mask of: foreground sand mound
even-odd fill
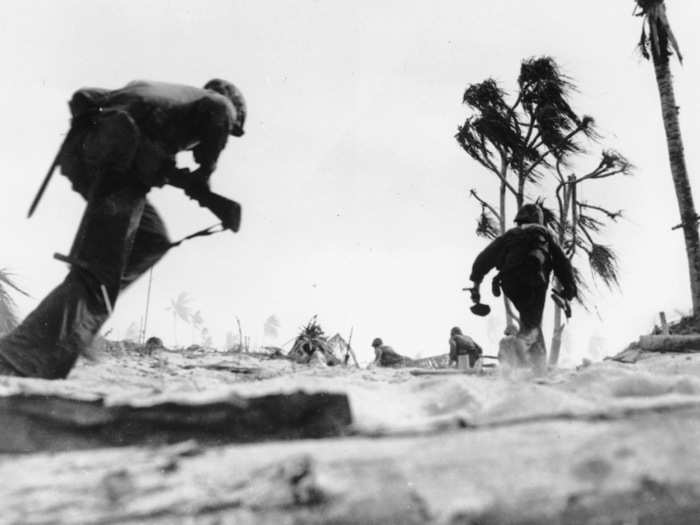
[[[33,450],[79,447],[83,451],[0,456],[0,489],[1,523],[81,522],[156,523],[602,523],[645,521],[665,524],[694,518],[700,510],[700,356],[694,353],[645,356],[635,364],[607,361],[576,370],[560,370],[538,380],[528,374],[416,376],[408,369],[317,368],[266,357],[242,354],[155,352],[147,356],[128,349],[95,362],[83,362],[65,382],[0,378],[0,411],[6,424],[3,442],[8,450],[33,442]],[[234,444],[251,428],[259,432],[249,439],[268,443]],[[143,440],[144,413],[149,422],[148,440]],[[331,439],[298,439],[302,437],[336,436]],[[163,444],[188,438],[184,445]]]

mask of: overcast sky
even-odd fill
[[[632,17],[633,1],[492,0],[488,1],[200,1],[10,1],[4,2],[0,28],[0,56],[5,71],[0,102],[0,140],[4,173],[0,266],[11,270],[33,297],[17,300],[23,316],[65,276],[66,267],[52,258],[54,252],[68,253],[84,204],[63,177],[55,177],[34,219],[25,220],[27,209],[68,125],[67,99],[82,86],[117,88],[136,78],[202,85],[213,76],[229,79],[242,89],[250,108],[245,137],[230,140],[212,180],[216,190],[242,202],[244,215],[241,232],[192,241],[171,252],[155,269],[148,334],[174,343],[173,320],[166,307],[182,290],[191,294],[193,309],[200,310],[218,346],[240,316],[244,332],[259,343],[265,318],[274,313],[282,322],[279,337],[265,342],[278,345],[290,339],[314,313],[329,334],[354,332],[353,341],[362,361],[369,359],[371,338],[379,336],[406,356],[445,353],[450,327],[458,324],[492,352],[502,325],[499,307],[489,320],[472,317],[464,292],[473,258],[486,244],[472,233],[479,210],[467,193],[474,186],[486,197],[496,196],[494,178],[457,147],[453,134],[468,112],[460,103],[465,86],[491,76],[513,91],[522,58],[551,54],[580,88],[574,99],[575,110],[595,117],[604,140],[580,166],[595,164],[601,146],[619,148],[638,168],[636,176],[583,191],[585,198],[613,208],[625,208],[627,219],[612,227],[604,241],[617,249],[621,262],[621,291],[594,293],[596,311],[575,310],[563,357],[569,364],[580,360],[595,340],[610,354],[649,330],[658,311],[665,310],[672,319],[691,307],[682,234],[669,229],[680,221],[670,175],[653,68],[635,52],[641,21]],[[696,25],[700,12],[699,3],[669,0],[669,16],[686,59],[683,66],[673,65],[691,184],[697,189],[700,100],[694,94],[700,84],[700,38]],[[211,216],[173,188],[152,190],[151,196],[175,239],[214,222]],[[122,296],[106,328],[119,338],[143,316],[147,279],[142,279]],[[181,323],[177,328],[178,343],[189,344],[192,331]],[[498,306],[487,291],[484,299]]]

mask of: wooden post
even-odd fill
[[[667,335],[670,333],[665,314],[662,310],[659,314],[661,327],[662,334]]]

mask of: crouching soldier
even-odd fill
[[[496,268],[499,272],[495,279],[494,292],[502,290],[507,298],[515,305],[520,317],[520,327],[515,337],[503,342],[500,346],[499,359],[503,362],[523,366],[529,365],[542,372],[546,365],[546,351],[541,326],[542,318],[550,276],[552,271],[563,288],[560,293],[567,301],[576,297],[577,289],[571,264],[551,232],[544,226],[542,209],[537,204],[527,204],[520,209],[515,218],[516,226],[494,240],[474,260],[470,278],[473,282],[472,297],[473,302],[480,302],[479,287],[484,277],[491,269]]]
[[[468,359],[469,367],[473,368],[483,352],[480,346],[472,339],[468,336],[464,335],[459,327],[453,327],[450,332],[449,347],[449,359],[450,367],[453,363],[458,366],[459,357],[463,356]]]
[[[59,166],[77,192],[86,199],[87,205],[69,256],[59,256],[71,266],[67,277],[27,317],[19,326],[0,340],[0,374],[52,379],[66,377],[80,354],[86,351],[111,312],[120,293],[157,262],[173,244],[168,238],[163,222],[146,197],[151,187],[171,184],[184,188],[189,196],[204,205],[213,194],[209,191],[209,181],[229,135],[242,136],[246,107],[241,93],[230,82],[214,79],[201,88],[154,82],[133,82],[118,90],[88,88],[76,91],[69,104],[72,116],[71,128],[32,208],[30,215],[54,167]],[[199,168],[194,171],[176,169],[175,155],[190,149]],[[225,227],[237,231],[240,215],[232,214],[229,221],[222,219]]]
[[[375,359],[371,366],[390,367],[397,367],[406,366],[409,361],[406,357],[402,356],[395,351],[391,346],[384,344],[382,338],[375,338],[372,343],[372,346],[375,352]]]

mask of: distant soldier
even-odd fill
[[[459,356],[468,356],[469,362],[469,367],[473,368],[479,358],[483,352],[481,348],[471,337],[464,335],[459,327],[453,327],[450,332],[449,347],[449,359],[450,365],[454,364],[457,365]]]
[[[472,298],[477,304],[480,300],[479,286],[484,277],[493,267],[500,271],[494,280],[494,290],[502,289],[508,299],[512,301],[519,313],[520,319],[520,328],[514,340],[516,359],[520,365],[530,365],[537,369],[544,370],[546,354],[541,325],[550,275],[552,270],[562,287],[561,294],[567,301],[572,299],[578,294],[571,264],[552,234],[544,225],[542,208],[535,204],[527,204],[520,209],[514,221],[517,225],[494,240],[480,253],[474,261],[470,278],[473,282]],[[503,356],[507,361],[515,356]]]
[[[396,367],[405,366],[409,360],[395,351],[392,347],[384,344],[381,338],[375,338],[372,343],[375,353],[375,360],[371,365],[385,367]]]
[[[247,110],[242,95],[234,85],[216,78],[202,88],[155,82],[138,81],[116,90],[89,88],[76,91],[69,104],[72,116],[71,128],[52,168],[58,165],[77,191],[88,201],[70,256],[60,257],[71,265],[64,282],[53,290],[17,328],[0,339],[0,374],[54,379],[66,377],[80,354],[85,352],[110,314],[120,293],[157,262],[171,246],[163,222],[145,196],[151,187],[171,184],[184,188],[189,196],[202,203],[214,195],[209,191],[209,178],[216,168],[218,158],[230,135],[241,137]],[[192,172],[176,168],[175,155],[190,149],[199,168]],[[235,218],[226,227],[236,230],[238,226]]]

